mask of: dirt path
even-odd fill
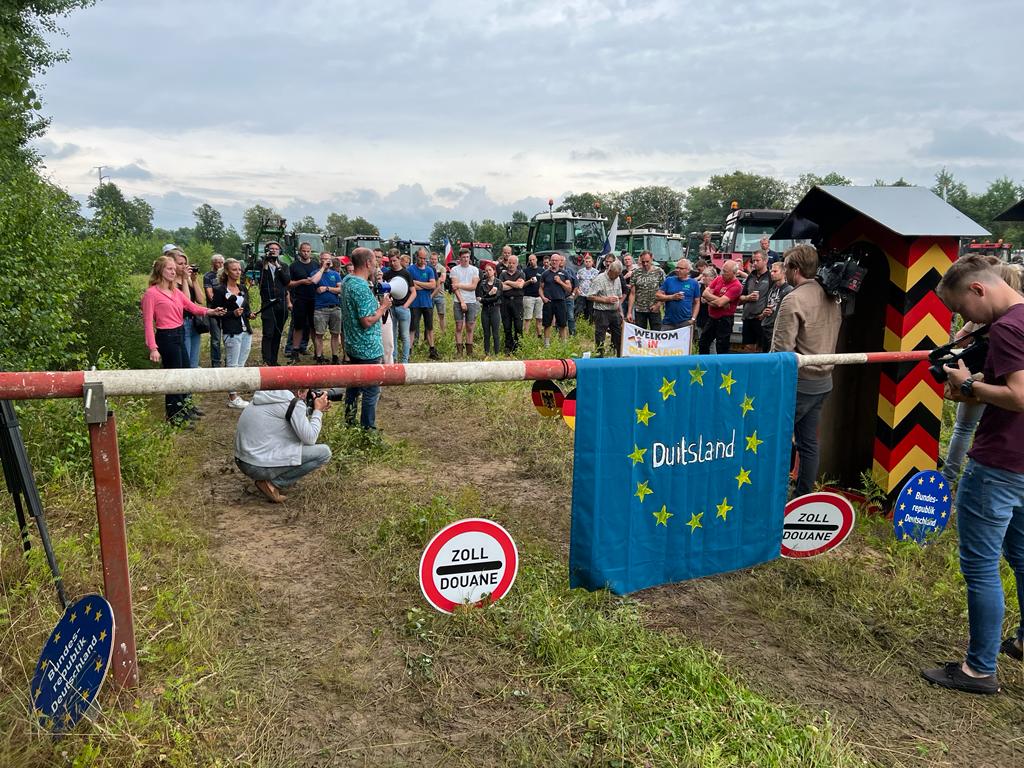
[[[413,668],[421,646],[401,631],[401,606],[392,605],[392,588],[359,547],[359,533],[374,521],[360,498],[382,494],[458,494],[469,485],[479,492],[483,514],[493,507],[567,558],[571,487],[532,476],[514,460],[495,457],[493,427],[480,415],[463,413],[434,389],[423,387],[386,389],[379,408],[379,425],[389,437],[407,440],[417,458],[396,473],[377,468],[352,475],[343,488],[321,476],[310,477],[293,490],[286,506],[264,502],[230,461],[230,440],[237,415],[211,396],[203,402],[208,413],[199,436],[209,435],[211,456],[199,480],[209,510],[220,557],[235,564],[251,579],[258,594],[258,608],[239,617],[238,649],[251,659],[252,673],[275,703],[267,765],[413,765],[502,763],[500,736],[481,733],[480,718],[511,728],[519,715],[493,695],[504,684],[477,668],[471,685],[455,686],[418,680]],[[758,578],[756,571],[650,590],[640,595],[650,626],[695,640],[721,653],[728,666],[772,698],[791,701],[812,711],[826,710],[870,759],[884,765],[1005,766],[1021,763],[1020,673],[1000,703],[992,705],[935,691],[920,683],[912,659],[894,659],[879,675],[867,676],[860,661],[781,625],[769,624],[741,598],[748,580]],[[1017,711],[1015,734],[993,727],[989,706]],[[491,744],[471,760],[460,746],[467,739],[491,739]],[[459,659],[450,659],[448,674],[459,676]],[[438,427],[458,421],[459,431]],[[467,719],[464,709],[480,709]]]

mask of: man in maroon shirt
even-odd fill
[[[734,317],[744,285],[737,278],[738,265],[733,261],[727,260],[723,263],[722,272],[702,293],[701,301],[708,306],[709,323],[701,335],[699,343],[699,354],[709,354],[712,340],[716,342],[717,354],[727,354],[730,350],[730,337],[733,326]]]
[[[1019,625],[1014,636],[1000,641],[1005,607],[1000,572],[1000,555],[1004,555],[1016,575],[1018,608],[1024,607],[1024,298],[1002,280],[985,256],[974,255],[962,258],[951,267],[938,285],[938,294],[950,309],[979,324],[990,324],[988,353],[981,374],[969,372],[961,359],[956,367],[946,366],[949,398],[986,404],[956,497],[961,569],[967,588],[969,639],[966,660],[947,662],[941,668],[921,670],[926,680],[941,686],[972,693],[993,694],[1000,691],[995,669],[999,652],[1021,661],[1024,625]]]

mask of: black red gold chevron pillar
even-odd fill
[[[884,366],[880,378],[872,474],[876,482],[888,493],[898,490],[909,476],[922,469],[935,469],[938,452],[943,400],[943,387],[928,374],[926,361],[914,364],[893,364]],[[889,263],[890,281],[884,341],[884,351],[907,351],[933,348],[948,341],[951,313],[938,298],[935,289],[942,276],[958,256],[958,239],[951,237],[889,238],[884,248]]]

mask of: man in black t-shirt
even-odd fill
[[[531,253],[528,257],[527,264],[524,270],[523,304],[524,312],[524,320],[527,325],[534,320],[534,333],[539,339],[542,334],[542,319],[543,315],[542,302],[539,295],[540,277],[544,270],[538,266],[537,255]]]
[[[523,295],[526,278],[524,271],[518,267],[518,258],[509,251],[503,267],[498,275],[498,279],[501,286],[501,314],[504,333],[504,350],[506,354],[513,354],[517,351],[523,331]]]
[[[311,258],[312,249],[309,243],[302,243],[299,247],[299,258],[289,266],[291,280],[288,285],[292,296],[292,350],[291,363],[297,363],[304,333],[308,334],[313,331],[313,323],[315,308],[316,288],[324,269],[318,262],[314,262]]]
[[[553,322],[558,329],[560,338],[564,340],[568,337],[568,323],[566,299],[573,289],[573,283],[569,274],[566,270],[564,258],[561,254],[555,253],[550,256],[548,269],[540,276],[540,294],[543,304],[543,320],[545,347],[550,345],[551,326]]]

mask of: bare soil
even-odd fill
[[[515,459],[495,455],[493,429],[481,415],[458,413],[457,406],[428,386],[387,388],[378,407],[379,426],[389,437],[407,440],[417,458],[399,471],[351,472],[342,487],[321,475],[308,478],[291,490],[284,506],[267,503],[232,465],[230,440],[237,415],[212,395],[203,400],[208,415],[196,436],[211,455],[196,480],[221,559],[237,566],[254,584],[257,608],[238,611],[237,649],[249,659],[249,674],[268,699],[267,733],[242,739],[238,754],[268,765],[492,765],[515,761],[504,751],[506,737],[536,723],[536,709],[526,710],[507,696],[500,663],[489,664],[471,649],[463,657],[423,660],[422,645],[403,628],[404,612],[418,596],[400,593],[365,552],[365,533],[381,507],[366,500],[412,493],[424,500],[437,493],[457,495],[468,485],[478,491],[484,509],[497,508],[523,532],[568,557],[570,486],[531,476]],[[846,649],[827,645],[782,623],[771,623],[744,596],[756,570],[649,590],[639,595],[649,626],[718,651],[729,669],[769,697],[827,713],[873,764],[898,766],[1014,766],[1024,758],[1024,687],[1020,670],[1003,675],[1006,691],[996,702],[935,690],[916,676],[920,658],[895,658],[879,673]]]

